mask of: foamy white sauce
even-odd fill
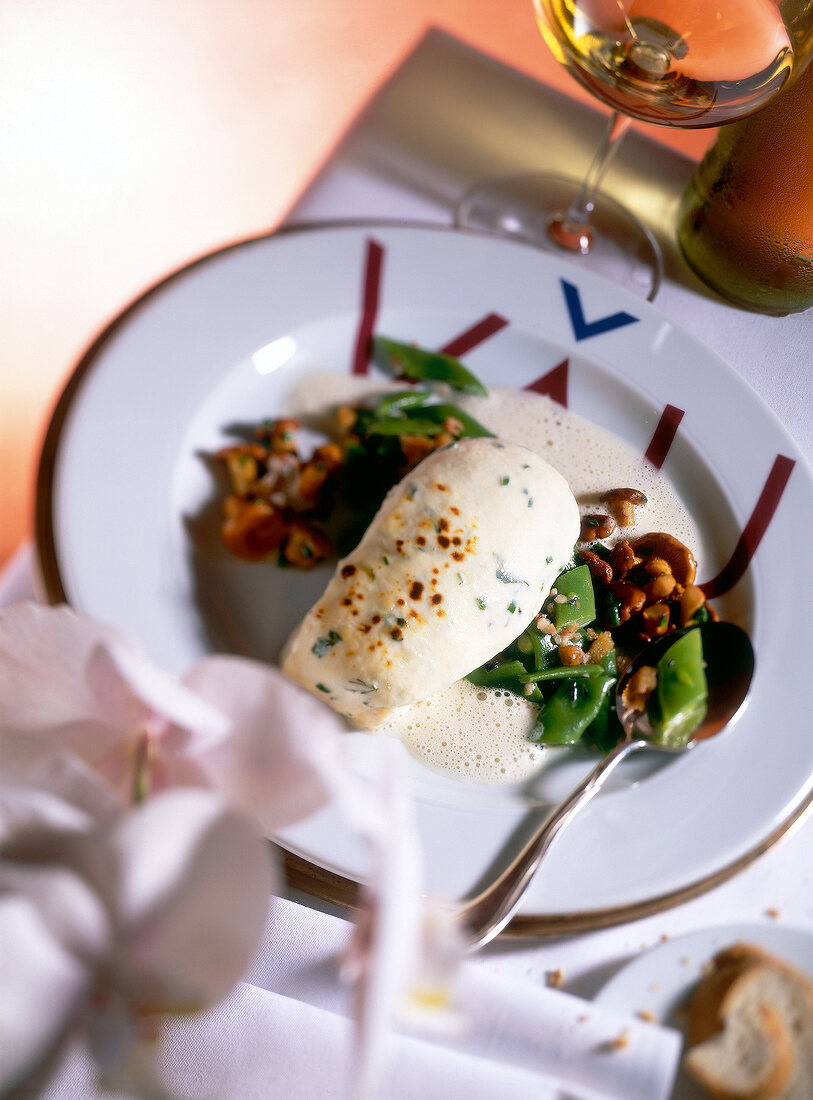
[[[453,397],[455,403],[500,437],[536,451],[566,477],[582,514],[607,510],[598,497],[607,490],[621,486],[639,488],[647,498],[647,505],[636,508],[635,528],[618,528],[608,543],[652,531],[668,531],[692,549],[700,567],[705,553],[701,533],[668,478],[649,464],[625,440],[534,392],[492,387],[488,398]],[[522,782],[540,767],[547,750],[526,740],[539,709],[507,691],[475,687],[464,680],[433,696],[399,712],[394,720],[374,732],[398,736],[414,756],[429,767],[464,781],[497,784]],[[308,403],[305,390],[298,396],[315,411],[318,406],[359,400],[364,394],[388,388],[373,379],[331,375],[320,379],[317,388],[310,379]]]

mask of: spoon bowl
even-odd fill
[[[461,904],[453,918],[464,941],[472,950],[488,943],[508,924],[547,851],[555,839],[600,789],[613,770],[630,754],[644,750],[676,755],[685,753],[730,725],[743,709],[752,682],[755,664],[754,652],[747,634],[740,628],[728,622],[708,622],[669,634],[647,645],[620,678],[617,689],[616,707],[624,732],[622,739],[554,810],[489,886]],[[707,691],[705,714],[681,743],[662,743],[654,739],[654,731],[645,711],[630,708],[624,701],[624,689],[635,672],[643,665],[656,666],[667,650],[689,630],[700,631]]]
[[[651,743],[648,747],[660,747],[652,741],[653,731],[645,712],[628,708],[623,699],[624,690],[635,672],[643,665],[655,666],[676,641],[691,630],[698,631],[701,638],[704,668],[707,686],[706,712],[683,748],[716,735],[733,721],[746,700],[754,672],[755,660],[751,642],[744,630],[729,622],[709,622],[667,634],[647,645],[636,657],[619,680],[616,697],[616,709],[627,738],[642,737]]]

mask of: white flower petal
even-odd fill
[[[87,831],[93,823],[92,817],[77,806],[72,805],[50,792],[31,787],[18,786],[2,783],[0,787],[0,846],[8,845],[13,841],[18,846],[26,836],[38,836],[48,831],[81,833]]]
[[[90,973],[52,938],[37,911],[26,899],[7,895],[0,897],[0,1043],[0,1095],[12,1087],[48,1057],[69,1026],[87,990]]]
[[[295,685],[274,668],[236,657],[216,656],[203,659],[184,678],[188,686],[232,719],[232,735],[221,744],[196,756],[212,783],[224,792],[234,805],[253,815],[267,835],[312,814],[328,802],[340,784],[345,770],[341,750],[341,738],[346,729],[340,718],[324,704]]]
[[[89,1013],[86,1030],[88,1045],[98,1067],[100,1090],[138,1098],[138,1100],[176,1100],[161,1084],[157,1055],[159,1051],[161,1017],[147,1018],[134,1015],[128,1003],[114,997],[108,999],[100,1011]],[[150,1030],[155,1033],[145,1037],[142,1033],[144,1023],[150,1024]]]
[[[359,1099],[373,1095],[381,1072],[387,1035],[393,1019],[418,968],[422,927],[421,900],[422,860],[412,808],[399,774],[397,744],[393,743],[392,750],[379,756],[378,796],[384,813],[380,831],[369,837],[373,850],[371,877],[363,890],[362,909],[348,956],[345,973],[355,985],[357,1034],[354,1094]]]
[[[98,843],[93,817],[49,792],[27,787],[0,786],[0,895],[11,894],[27,898],[37,909],[52,938],[78,957],[90,959],[99,957],[109,944],[110,930],[104,907],[81,876],[85,845],[96,847]]]
[[[104,907],[85,882],[72,870],[60,866],[43,867],[14,861],[0,860],[0,895],[15,895],[26,899],[34,906],[53,939],[78,959],[90,963],[100,959],[109,946],[111,929]]]
[[[117,864],[114,879],[96,883],[119,923],[120,947],[115,969],[120,992],[141,1007],[164,1011],[190,1010],[211,1004],[226,994],[246,969],[263,931],[272,883],[269,848],[243,820],[225,808],[222,799],[210,791],[180,790],[159,794],[122,820],[111,838]]]
[[[56,749],[44,751],[42,743],[26,737],[26,749],[12,758],[4,757],[3,772],[6,782],[47,792],[78,810],[86,818],[97,822],[108,821],[122,812],[124,804],[112,786],[87,764],[74,754]]]
[[[0,610],[0,734],[5,728],[35,733],[48,732],[77,723],[103,721],[103,716],[86,685],[83,671],[88,655],[100,641],[114,642],[120,635],[101,624],[77,615],[65,606],[52,608],[33,603],[19,603]]]
[[[134,729],[156,716],[192,734],[204,744],[220,741],[228,734],[230,726],[228,719],[214,707],[208,704],[176,679],[154,666],[145,656],[128,646],[99,644],[89,656],[87,668],[88,682],[103,711],[125,728]]]

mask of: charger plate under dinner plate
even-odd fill
[[[620,289],[530,247],[458,231],[403,224],[345,224],[288,231],[240,243],[203,258],[154,287],[116,319],[84,357],[62,396],[45,443],[38,486],[37,533],[41,568],[48,596],[115,625],[139,640],[157,664],[180,673],[206,652],[230,650],[273,661],[289,631],[321,592],[330,569],[304,574],[235,561],[219,545],[215,479],[204,455],[233,440],[234,428],[288,411],[291,392],[325,369],[360,375],[369,371],[369,335],[378,333],[459,354],[487,385],[533,390],[615,432],[669,480],[704,536],[698,576],[722,613],[751,632],[758,666],[749,705],[734,729],[678,761],[648,772],[630,767],[586,809],[548,856],[511,927],[517,932],[546,933],[596,927],[658,910],[719,882],[775,842],[808,807],[813,773],[808,690],[791,659],[810,591],[806,527],[799,519],[813,514],[813,480],[806,462],[778,422],[734,371],[674,322]],[[460,897],[551,803],[562,797],[589,765],[586,752],[552,750],[533,790],[461,782],[427,768],[403,749],[403,768],[414,796],[427,858],[427,890],[446,898]],[[331,900],[352,904],[366,857],[329,810],[274,839],[286,850],[290,882]],[[382,737],[349,732],[352,759],[363,774],[374,768]]]
[[[704,928],[661,943],[639,955],[620,969],[602,988],[594,1000],[603,1007],[620,1014],[652,1017],[659,1023],[685,1032],[685,1010],[694,988],[704,975],[708,965],[716,954],[738,942],[756,945],[813,977],[813,935],[809,930],[773,922],[769,924],[745,923]],[[674,1085],[670,1100],[707,1100],[707,1095],[681,1069]]]

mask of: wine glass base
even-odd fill
[[[650,230],[622,205],[603,193],[597,194],[590,222],[592,230],[589,252],[562,248],[548,234],[548,225],[556,216],[566,212],[580,188],[580,181],[553,174],[530,174],[497,178],[477,185],[464,195],[456,210],[455,223],[458,227],[482,230],[517,239],[567,259],[624,287],[651,302],[656,296],[663,275],[663,261],[660,249]]]

